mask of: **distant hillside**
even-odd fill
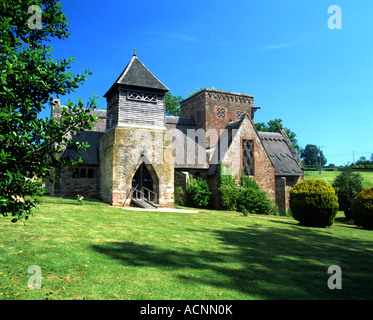
[[[331,184],[339,173],[339,171],[321,171],[321,175],[318,171],[305,171],[304,175],[305,179],[317,178],[322,179],[326,181]],[[364,180],[363,186],[366,187],[372,187],[373,185],[373,172],[358,172],[363,176]]]

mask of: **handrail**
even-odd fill
[[[130,195],[133,197],[133,194],[136,190],[136,193],[138,193],[142,194],[141,199],[144,199],[144,193],[142,191],[138,190],[135,188],[131,187],[129,192],[127,196],[125,202],[124,200],[123,207],[124,205],[127,201]],[[136,197],[137,199],[137,196]]]
[[[144,190],[146,190],[148,193],[148,200],[146,201],[150,202],[150,193],[154,194],[154,203],[157,204],[158,204],[157,197],[157,193],[147,188],[143,187],[142,186],[142,191],[135,188],[131,187],[129,192],[127,196],[125,202],[124,200],[123,206],[127,201],[130,195],[133,197],[133,193],[137,192],[136,193],[136,199],[139,199],[144,200],[145,196]],[[138,197],[138,194],[142,195],[141,196],[141,198]]]
[[[132,193],[134,192],[132,190],[134,189],[131,187],[125,200],[126,201],[124,201],[122,206],[124,206],[124,205],[127,201],[129,197],[131,194]]]
[[[154,203],[157,204],[157,193],[145,187],[142,187],[142,189],[144,192],[145,189],[148,193],[148,200],[150,203],[150,194],[151,192],[154,196]],[[143,192],[142,193],[145,195],[145,193]]]

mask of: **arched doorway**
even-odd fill
[[[158,203],[158,180],[155,172],[151,165],[147,165],[143,162],[138,168],[134,175],[132,179],[132,188],[136,190],[134,192],[132,197],[137,199],[141,198],[146,200],[150,202]]]

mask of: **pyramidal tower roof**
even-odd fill
[[[117,86],[131,87],[134,88],[150,89],[153,91],[161,91],[166,92],[170,90],[167,87],[153,75],[138,58],[135,52],[131,60],[126,67],[114,84],[104,96],[105,97]]]

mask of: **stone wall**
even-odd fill
[[[140,165],[144,162],[153,179],[154,187],[153,191],[158,193],[159,207],[173,207],[174,195],[174,163],[172,143],[172,136],[167,130],[124,127],[118,127],[106,133],[101,141],[100,155],[101,161],[101,195],[104,201],[113,205],[123,205],[128,206],[130,202],[129,196],[132,185],[132,179]]]
[[[280,215],[286,215],[286,213],[290,208],[289,203],[290,193],[290,189],[298,182],[304,179],[303,178],[302,176],[288,176],[286,177],[276,176],[276,190],[275,197],[277,206],[278,204]]]
[[[113,200],[113,192],[112,188],[113,184],[113,150],[115,135],[114,137],[115,130],[111,130],[106,132],[101,139],[99,151],[100,165],[100,173],[102,178],[100,181],[100,193],[102,200],[107,203],[111,204]]]
[[[244,114],[248,114],[252,119],[253,115],[254,97],[251,95],[247,95],[223,91],[208,89],[205,89],[180,103],[181,112],[181,116],[186,117],[193,117],[198,127],[204,129],[206,132],[206,148],[214,147],[220,134],[220,130],[225,129],[229,122],[239,120]],[[208,132],[213,132],[217,132],[217,137],[215,138]]]
[[[86,198],[91,199],[99,199],[100,197],[99,187],[100,175],[100,171],[98,166],[88,165],[76,165],[73,172],[70,168],[53,169],[56,176],[56,181],[52,185],[49,181],[47,187],[51,196],[56,196],[72,198],[76,198],[77,194],[82,195]]]
[[[276,203],[278,207],[280,215],[285,216],[287,211],[287,205],[288,201],[286,191],[286,178],[284,177],[276,177],[275,182],[275,189],[276,187],[275,197]]]
[[[198,128],[202,128],[202,129],[206,130],[206,114],[204,106],[205,106],[205,90],[202,90],[196,94],[184,100],[180,103],[180,116],[183,117],[189,117],[193,118]]]

